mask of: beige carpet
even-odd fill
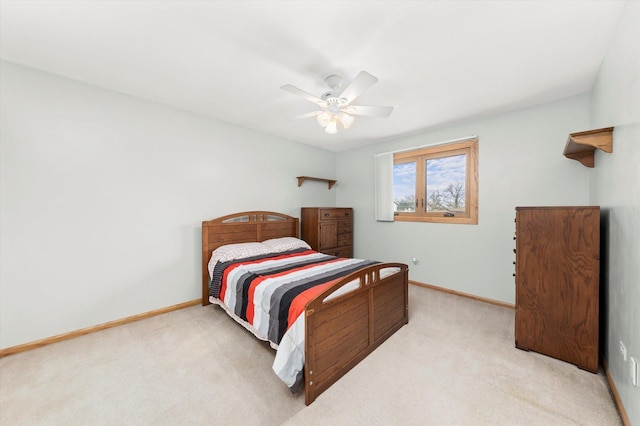
[[[226,425],[616,425],[621,423],[603,373],[595,375],[558,360],[513,348],[514,314],[511,310],[410,285],[410,322],[309,406],[305,407],[303,395],[292,395],[272,372],[273,351],[231,320],[218,307],[192,307],[0,359],[0,424],[5,425],[164,425],[211,424]]]

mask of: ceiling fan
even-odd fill
[[[318,124],[323,127],[327,133],[334,134],[341,129],[347,129],[354,123],[354,116],[388,117],[394,109],[389,106],[370,106],[352,105],[351,103],[367,89],[378,81],[376,77],[365,71],[361,71],[351,83],[341,91],[343,81],[342,77],[335,75],[327,76],[325,81],[331,89],[318,97],[289,84],[280,87],[284,90],[302,97],[320,106],[320,110],[294,117],[296,119],[316,117]]]

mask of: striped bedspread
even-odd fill
[[[257,337],[270,342],[277,350],[273,368],[276,373],[293,391],[301,381],[304,363],[304,310],[306,303],[343,277],[355,271],[378,262],[358,259],[340,258],[305,249],[292,251],[237,260],[216,264],[210,286],[211,301],[222,306],[246,327],[250,329]]]

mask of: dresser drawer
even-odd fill
[[[339,220],[338,223],[338,233],[351,233],[353,225],[351,220]]]
[[[328,250],[324,250],[322,251],[323,253],[338,257],[345,258],[352,258],[353,256],[353,250],[352,246],[347,246],[349,247],[339,247],[332,249]]]
[[[337,239],[337,244],[338,246],[342,246],[351,245],[352,243],[352,237],[351,233],[348,233],[344,234],[338,234]]]
[[[344,218],[352,218],[352,209],[348,208],[332,208],[328,209],[320,209],[319,214],[319,220],[332,220]]]

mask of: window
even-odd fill
[[[478,224],[478,142],[476,138],[464,141],[435,146],[394,154],[393,181],[394,213],[396,221],[411,221]]]

